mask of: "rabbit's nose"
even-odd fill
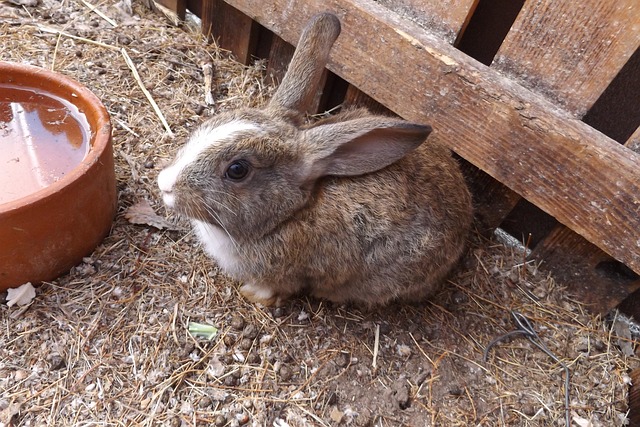
[[[157,182],[159,189],[163,192],[171,192],[176,180],[176,175],[172,169],[174,168],[168,167],[170,168],[163,169],[158,176]]]
[[[169,207],[173,207],[175,204],[175,196],[173,193],[173,187],[175,183],[176,179],[176,174],[173,168],[169,167],[161,171],[157,178],[158,186],[162,193],[162,197],[165,204]]]

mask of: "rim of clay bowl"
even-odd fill
[[[27,88],[38,89],[63,99],[79,108],[86,115],[89,126],[89,149],[82,161],[57,181],[41,189],[17,199],[0,204],[0,214],[24,207],[57,193],[64,188],[81,177],[97,161],[110,142],[111,130],[111,122],[105,107],[97,96],[84,86],[72,79],[62,74],[31,65],[0,61],[0,84],[13,84]]]

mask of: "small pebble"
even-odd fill
[[[293,374],[292,370],[287,366],[282,366],[279,370],[278,374],[281,381],[288,381],[292,378]]]
[[[227,422],[225,417],[221,415],[219,415],[215,418],[214,423],[216,427],[221,427],[225,426]]]
[[[17,381],[21,381],[25,379],[29,376],[28,372],[24,370],[17,370],[14,375],[15,380]]]
[[[253,365],[257,365],[260,364],[261,360],[260,356],[256,353],[251,353],[247,356],[246,361],[246,362]]]
[[[448,391],[450,395],[455,396],[461,396],[463,393],[463,389],[456,385],[452,385]]]
[[[151,160],[147,160],[144,164],[144,167],[148,169],[153,169],[155,167],[155,163]]]
[[[244,327],[242,334],[244,337],[252,340],[256,338],[258,334],[258,330],[253,324],[249,324]]]
[[[198,407],[201,409],[206,409],[210,407],[211,407],[212,403],[211,398],[207,396],[203,396],[199,401],[198,403]]]
[[[236,413],[236,418],[238,421],[240,425],[244,425],[248,423],[250,419],[249,415],[245,413],[238,413],[237,415]]]
[[[230,326],[235,330],[239,331],[243,329],[245,324],[244,318],[238,315],[234,315],[236,316],[233,316],[230,322]]]
[[[342,368],[346,367],[349,364],[350,360],[350,356],[348,353],[342,352],[336,356],[335,361],[336,365]]]

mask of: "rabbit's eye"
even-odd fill
[[[225,177],[235,181],[240,181],[246,177],[249,171],[249,165],[245,160],[240,160],[230,164],[225,174]]]

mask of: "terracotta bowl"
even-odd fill
[[[43,91],[68,101],[85,114],[90,127],[88,152],[81,162],[56,182],[17,199],[0,204],[0,291],[29,282],[36,284],[54,279],[67,272],[93,251],[109,232],[115,215],[117,198],[116,191],[110,120],[106,109],[95,95],[78,83],[59,74],[31,66],[0,61],[0,84],[16,86]]]

